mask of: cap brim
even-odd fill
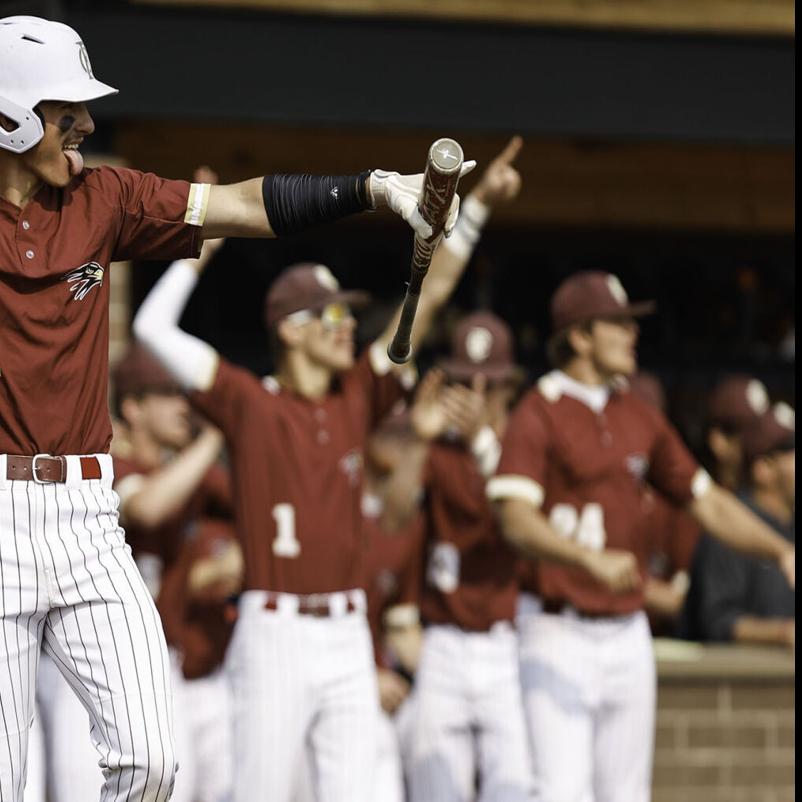
[[[524,373],[523,369],[516,364],[498,365],[481,365],[456,359],[446,359],[440,363],[440,367],[445,373],[448,378],[458,381],[471,381],[475,375],[483,375],[489,382],[497,382],[511,380],[519,381],[523,379]]]
[[[647,316],[655,313],[657,307],[656,302],[652,300],[648,300],[628,305],[622,315],[622,316],[639,317]]]

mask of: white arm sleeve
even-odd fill
[[[154,286],[140,308],[133,322],[134,335],[164,366],[186,390],[208,390],[213,384],[219,360],[218,354],[209,344],[181,330],[178,325],[183,309],[197,282],[198,274],[190,261],[180,260],[172,264]]]

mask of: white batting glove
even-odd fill
[[[407,175],[381,170],[373,170],[370,177],[369,188],[373,208],[386,205],[409,223],[417,235],[427,240],[433,235],[432,227],[423,220],[417,208],[423,185],[423,174]],[[446,238],[450,235],[457,221],[459,206],[459,195],[454,196],[444,228]],[[472,160],[464,163],[460,173],[461,178],[475,168],[476,162]]]

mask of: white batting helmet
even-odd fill
[[[0,147],[15,153],[23,153],[35,145],[43,137],[43,126],[34,111],[35,105],[44,100],[83,102],[114,94],[118,90],[95,79],[86,49],[77,32],[65,24],[30,16],[14,16],[0,19],[0,113],[19,126],[9,133],[0,124]]]

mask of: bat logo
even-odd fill
[[[84,299],[94,287],[102,285],[104,274],[104,269],[99,263],[92,261],[72,270],[64,276],[62,280],[66,280],[70,285],[69,290],[73,295],[75,300],[79,301]]]
[[[437,151],[444,160],[450,159],[456,162],[460,159],[457,155],[452,153],[447,146],[446,146],[441,149]]]

